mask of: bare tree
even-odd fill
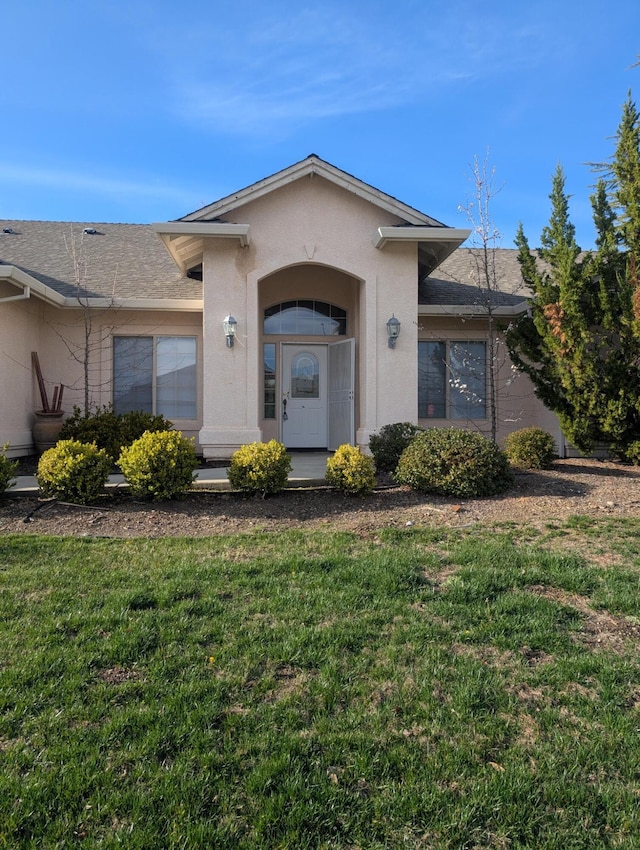
[[[501,308],[510,302],[522,284],[520,273],[515,283],[506,284],[504,271],[498,259],[502,236],[495,224],[491,209],[493,200],[503,187],[495,185],[495,168],[490,167],[488,153],[483,162],[474,157],[470,176],[472,191],[467,202],[458,207],[466,215],[472,231],[469,247],[458,252],[458,257],[468,262],[464,271],[459,260],[457,275],[449,278],[472,292],[466,303],[473,307],[473,321],[482,323],[484,345],[480,353],[472,344],[450,343],[448,357],[445,364],[450,388],[471,403],[484,404],[490,427],[490,439],[496,443],[499,420],[498,398],[501,380],[503,385],[510,385],[517,375],[515,368],[508,368],[509,360],[502,334]]]
[[[81,335],[79,341],[70,333],[66,333],[58,327],[50,325],[67,350],[72,360],[80,365],[82,372],[83,410],[85,416],[89,414],[93,401],[92,395],[101,385],[99,361],[106,343],[110,340],[118,323],[118,308],[115,297],[115,291],[117,280],[117,268],[115,272],[111,295],[97,299],[90,294],[88,283],[89,262],[84,243],[85,235],[84,231],[78,236],[72,228],[69,237],[65,237],[65,247],[72,263],[74,290],[74,297],[80,310]],[[101,306],[96,306],[96,299]],[[98,364],[94,365],[97,357]]]
[[[491,428],[491,439],[495,443],[497,434],[497,381],[500,364],[498,356],[500,347],[497,332],[495,311],[499,286],[499,280],[496,263],[496,250],[499,246],[502,238],[493,221],[491,213],[492,200],[501,188],[495,186],[495,168],[489,166],[487,155],[481,165],[476,155],[474,158],[471,177],[473,185],[472,197],[462,209],[466,214],[472,229],[472,239],[474,271],[474,281],[478,294],[478,301],[486,315],[488,373],[487,378],[488,400]]]

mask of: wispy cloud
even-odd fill
[[[237,21],[217,24],[215,30],[186,34],[193,62],[173,69],[173,103],[183,119],[221,134],[282,134],[312,121],[389,109],[453,92],[460,81],[486,77],[531,59],[532,53],[524,48],[540,34],[513,20],[510,25],[473,11],[473,5],[458,0],[435,12],[431,5],[409,4],[409,15],[384,14],[376,3],[367,9],[341,9],[331,4],[305,8],[272,21],[267,14],[247,16],[243,29],[238,29]]]
[[[143,199],[165,199],[186,205],[193,201],[193,194],[181,188],[169,185],[165,182],[151,178],[147,181],[131,180],[85,173],[81,171],[69,171],[57,168],[48,168],[0,164],[0,180],[4,184],[30,185],[55,189],[64,189],[70,192],[78,192],[107,197],[135,197]]]

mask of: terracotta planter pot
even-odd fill
[[[34,414],[35,418],[32,428],[32,435],[36,451],[40,455],[48,449],[56,445],[63,423],[64,411],[47,412],[45,411],[36,411]]]

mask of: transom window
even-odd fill
[[[154,414],[161,414],[169,419],[196,419],[197,412],[196,338],[192,336],[116,336],[113,340],[113,406],[116,413],[139,410]]]
[[[418,341],[418,418],[423,419],[486,419],[486,343],[481,341]]]
[[[346,335],[347,329],[347,311],[335,305],[320,301],[312,300],[290,300],[266,308],[264,312],[264,334],[311,336],[327,336]]]

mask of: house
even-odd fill
[[[290,448],[332,449],[345,442],[367,448],[370,436],[386,423],[404,421],[489,429],[486,306],[473,279],[477,253],[462,247],[470,231],[449,227],[312,155],[296,164],[175,221],[146,225],[21,221],[0,222],[0,444],[9,441],[13,456],[32,452],[31,426],[39,395],[30,355],[37,350],[46,384],[64,386],[64,407],[113,403],[116,410],[137,409],[161,412],[196,442],[204,457],[226,458],[243,443],[277,438]],[[561,439],[555,417],[540,404],[525,376],[514,377],[502,351],[498,386],[499,439],[515,429],[536,423]],[[527,307],[515,251],[497,251],[499,291],[493,294],[492,311],[506,322]]]

